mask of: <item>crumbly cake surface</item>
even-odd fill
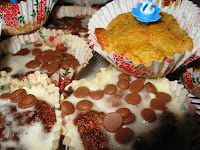
[[[124,13],[119,15],[110,22],[106,29],[102,28],[96,28],[95,33],[98,41],[102,47],[102,49],[110,53],[113,51],[115,51],[117,55],[124,54],[128,59],[132,61],[135,66],[138,66],[139,64],[143,64],[149,67],[152,63],[154,61],[162,62],[165,57],[172,59],[173,53],[183,54],[187,50],[191,52],[193,48],[193,44],[192,39],[188,36],[187,32],[180,28],[178,23],[176,19],[171,15],[161,11],[162,18],[158,22],[152,23],[146,26],[141,25],[141,23],[130,13]]]

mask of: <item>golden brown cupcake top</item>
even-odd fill
[[[152,23],[146,26],[142,25],[130,12],[128,13],[124,13],[119,15],[114,19],[110,22],[106,29],[100,28],[95,29],[95,35],[97,36],[97,40],[101,45],[103,50],[105,50],[110,54],[113,50],[117,55],[124,54],[128,58],[126,59],[132,60],[135,66],[142,64],[147,65],[145,66],[150,66],[154,60],[159,61],[157,62],[162,62],[165,57],[171,59],[175,52],[176,53],[182,54],[187,50],[192,51],[193,45],[192,39],[188,36],[187,32],[180,28],[178,23],[176,19],[172,15],[162,12],[161,11],[162,18],[158,22]]]

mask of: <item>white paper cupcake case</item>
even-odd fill
[[[96,51],[100,54],[116,67],[125,73],[139,77],[151,78],[162,77],[174,71],[190,58],[195,55],[200,48],[200,33],[200,14],[199,16],[200,9],[194,4],[191,1],[187,0],[178,1],[176,6],[174,2],[172,5],[164,7],[162,5],[162,0],[154,0],[153,3],[157,5],[163,11],[173,15],[177,20],[181,28],[187,31],[189,35],[193,40],[194,46],[192,53],[187,50],[182,55],[175,53],[172,60],[166,59],[161,63],[154,61],[149,68],[142,64],[138,66],[134,66],[132,62],[126,59],[124,55],[117,56],[114,51],[109,54],[105,51],[103,51],[101,47],[98,43],[96,37],[94,33],[96,28],[106,28],[110,21],[118,15],[123,13],[130,12],[132,8],[136,8],[138,3],[142,3],[142,0],[114,0],[103,7],[93,16],[88,25],[89,31],[89,36],[90,44],[94,49]],[[121,59],[118,62],[117,59]]]
[[[59,44],[63,44],[67,45],[68,49],[68,53],[73,55],[79,62],[80,66],[74,70],[70,67],[65,70],[61,69],[55,73],[51,76],[51,80],[55,85],[59,85],[59,78],[64,80],[66,78],[71,80],[74,73],[75,71],[76,73],[86,66],[93,55],[92,50],[89,46],[86,41],[81,38],[78,37],[70,34],[66,34],[61,30],[54,30],[46,29],[42,27],[37,32],[27,35],[14,36],[0,43],[0,50],[1,48],[0,54],[0,58],[7,54],[8,53],[15,53],[21,49],[24,46],[29,43],[34,43],[39,41],[40,42],[45,43],[52,47],[54,47],[58,45]],[[67,73],[65,72],[69,70],[70,70],[70,74],[65,74],[63,77],[63,73]]]
[[[15,35],[29,33],[38,29],[47,21],[48,17],[54,6],[57,1],[58,0],[27,0],[26,2],[22,1],[19,3],[15,3],[12,5],[8,5],[4,6],[0,5],[0,21],[2,24],[2,29],[3,33],[10,35]],[[10,8],[12,9],[8,11],[8,8]],[[6,16],[9,15],[9,17]]]
[[[180,78],[180,79],[182,83],[189,92],[193,95],[199,98],[200,98],[200,73],[198,72],[194,72],[193,68],[191,68],[193,67],[189,68],[184,72],[183,73]]]
[[[95,14],[96,13],[96,9],[91,8],[82,6],[61,6],[57,8],[55,14],[55,18],[60,18],[58,19],[65,17],[70,17],[85,16],[91,16]],[[80,33],[80,37],[86,40],[88,40],[84,37],[86,33],[85,32],[82,36]],[[70,33],[70,31],[64,30],[66,33]]]
[[[61,130],[62,122],[61,113],[59,107],[60,107],[59,100],[59,96],[60,96],[59,92],[59,88],[57,87],[53,84],[49,82],[50,80],[47,74],[42,74],[38,71],[32,74],[29,74],[27,78],[23,80],[13,79],[4,71],[1,71],[0,74],[0,81],[4,80],[0,85],[3,83],[4,85],[7,84],[7,91],[4,90],[3,93],[4,93],[16,90],[16,89],[25,88],[31,89],[31,87],[36,86],[34,87],[40,86],[44,87],[49,94],[49,95],[54,97],[54,103],[56,118],[55,129],[56,127],[54,134],[54,138],[52,142],[52,149],[57,149],[59,145],[59,142],[61,134]],[[1,95],[1,91],[0,93]],[[6,79],[8,80],[5,80]]]
[[[61,3],[68,3],[66,2],[71,3],[77,5],[89,7],[92,7],[93,4],[105,4],[110,0],[61,0]]]

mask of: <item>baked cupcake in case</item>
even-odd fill
[[[56,0],[41,0],[37,1],[33,0],[22,0],[18,1],[15,3],[10,3],[9,0],[5,0],[0,6],[0,21],[2,24],[2,33],[6,35],[16,35],[30,33],[37,30],[38,29],[43,25],[44,25],[48,18],[48,17],[56,2]]]
[[[59,108],[59,89],[53,84],[45,84],[39,81],[49,80],[47,74],[41,74],[37,71],[35,74],[31,74],[29,78],[33,81],[28,80],[27,84],[23,86],[13,85],[12,82],[13,79],[11,79],[7,90],[1,91],[0,96],[0,108],[1,140],[1,149],[55,149],[59,148],[59,142],[61,134],[61,117],[60,112],[55,108]],[[0,86],[4,86],[6,82],[1,82]],[[6,78],[4,76],[0,76],[0,81],[2,78]],[[0,72],[1,74],[5,74],[5,72]],[[33,82],[36,78],[38,81]],[[9,78],[9,74],[5,76]]]
[[[174,71],[190,57],[197,52],[199,45],[195,42],[199,40],[195,35],[195,30],[198,29],[198,22],[196,16],[191,14],[197,14],[198,9],[195,4],[186,0],[182,2],[178,2],[168,6],[163,6],[163,1],[155,2],[152,4],[161,8],[161,19],[155,22],[145,25],[136,19],[131,12],[132,8],[137,8],[137,6],[140,1],[131,1],[133,0],[126,1],[126,4],[122,4],[121,1],[116,0],[101,8],[92,18],[89,23],[89,35],[90,45],[99,53],[111,63],[125,73],[139,77],[152,78],[164,76]],[[194,8],[190,15],[184,13],[189,6]],[[187,20],[194,20],[190,22]]]
[[[196,113],[196,107],[190,104],[187,97],[187,91],[182,88],[184,87],[176,82],[177,81],[171,82],[166,78],[154,79],[146,79],[133,77],[123,73],[115,68],[111,66],[110,67],[101,69],[100,73],[97,74],[96,77],[89,82],[84,79],[78,81],[74,81],[66,87],[61,99],[61,111],[63,118],[63,124],[66,129],[64,143],[70,147],[78,150],[85,149],[110,149],[114,150],[123,149],[145,149],[171,149],[172,147],[176,149],[183,149],[191,146],[190,140],[187,140],[186,135],[190,135],[190,131],[193,132],[191,128],[186,125],[193,123],[190,119],[194,117]]]
[[[190,63],[189,63],[185,70],[182,73],[180,79],[183,84],[188,91],[193,95],[199,98],[200,98],[200,59],[198,59],[194,61]]]

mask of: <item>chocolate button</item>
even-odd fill
[[[25,64],[27,65],[24,65],[28,68],[33,68],[34,69],[40,66],[41,63],[40,62],[36,60],[33,60],[31,61]]]
[[[37,101],[36,97],[34,95],[30,94],[26,95],[24,95],[18,103],[18,107],[22,109],[28,108],[34,105]]]
[[[32,51],[32,55],[36,56],[41,54],[42,52],[42,50],[38,48],[34,48]]]
[[[88,32],[88,29],[86,28],[80,28],[79,27],[78,32],[82,32],[83,33]]]
[[[66,57],[66,59],[71,60],[77,59],[72,55],[67,53],[63,53],[64,57]]]
[[[57,62],[51,62],[49,65],[48,63],[47,70],[49,73],[53,73],[57,71],[59,68],[59,63]]]
[[[134,139],[134,134],[133,130],[129,129],[131,128],[126,127],[124,128],[119,129],[117,132],[116,132],[114,137],[116,141],[120,144],[126,144],[130,142]]]
[[[40,43],[33,45],[36,47],[41,47],[43,45]]]
[[[76,59],[72,61],[71,67],[74,69],[76,69],[79,65],[80,67],[80,65],[77,59]]]
[[[120,79],[124,79],[130,81],[131,81],[131,80],[130,76],[124,73],[123,73],[118,76],[119,81]]]
[[[93,103],[91,101],[85,100],[81,100],[83,101],[79,101],[76,106],[76,110],[77,109],[81,111],[85,111],[89,110],[93,107]]]
[[[156,93],[157,91],[156,87],[150,82],[147,82],[145,85],[146,90],[151,93]]]
[[[150,108],[146,108],[141,111],[141,115],[145,121],[152,122],[156,120],[156,114],[154,110]]]
[[[68,59],[64,59],[61,64],[61,68],[65,70],[69,67],[71,67],[72,61]]]
[[[142,91],[142,90],[144,86],[144,79],[140,78],[137,79],[131,82],[130,86],[129,87],[130,92],[138,92]]]
[[[11,98],[11,93],[2,93],[4,94],[0,95],[0,99],[5,100],[7,100]]]
[[[90,97],[95,100],[99,100],[99,99],[103,98],[104,94],[102,90],[99,90],[95,91],[91,91],[90,93]]]
[[[114,132],[118,130],[122,125],[122,118],[118,113],[112,112],[114,113],[110,113],[106,115],[103,121],[103,125],[105,129],[109,132]]]
[[[129,109],[127,108],[120,108],[116,111],[119,115],[120,114],[121,117],[124,118],[130,115],[131,113]]]
[[[59,50],[55,50],[53,53],[53,56],[63,56],[63,51],[58,49]]]
[[[19,55],[23,56],[27,55],[30,51],[26,48],[19,50],[17,53],[13,54],[14,56]]]
[[[83,98],[89,95],[90,91],[88,90],[90,89],[85,86],[84,86],[77,88],[74,92],[74,96],[77,98]]]
[[[128,117],[123,118],[123,124],[130,124],[134,122],[135,120],[135,115],[132,113],[127,116]]]
[[[5,67],[0,70],[2,71],[7,71],[5,72],[9,73],[13,70],[12,69],[11,67]]]
[[[104,93],[108,95],[114,95],[117,91],[117,87],[113,84],[109,84],[105,86],[107,87],[104,88]]]
[[[45,53],[45,55],[44,53],[42,57],[44,62],[48,62],[49,63],[53,61],[53,54]]]
[[[141,101],[141,96],[137,93],[129,93],[131,94],[127,94],[125,98],[124,98],[127,103],[132,105],[136,105],[140,103]]]
[[[63,52],[68,50],[69,49],[65,46],[60,46],[56,47],[56,50],[62,50]]]
[[[43,61],[44,63],[43,56],[41,53],[39,56],[38,54],[35,58],[35,60],[36,60],[42,63]]]
[[[164,92],[157,92],[156,95],[157,98],[161,99],[165,102],[170,102],[172,98],[170,95]]]
[[[127,90],[129,87],[129,81],[125,79],[120,79],[117,83],[117,85],[120,89],[125,90]]]
[[[48,63],[46,62],[44,62],[40,68],[41,71],[43,71],[47,69]]]
[[[155,109],[156,110],[165,110],[166,109],[165,102],[160,99],[156,98],[155,98],[151,100],[150,104],[151,108]]]
[[[69,101],[65,101],[63,102],[62,102],[60,106],[61,108],[62,113],[64,113],[66,115],[73,114],[75,110],[75,109],[74,105],[70,102]]]
[[[14,102],[18,102],[22,97],[23,96],[26,94],[26,90],[24,89],[17,89],[19,90],[15,90],[11,95],[11,101]]]
[[[59,62],[59,64],[62,60],[63,59],[62,56],[54,56],[53,59],[54,62]]]

